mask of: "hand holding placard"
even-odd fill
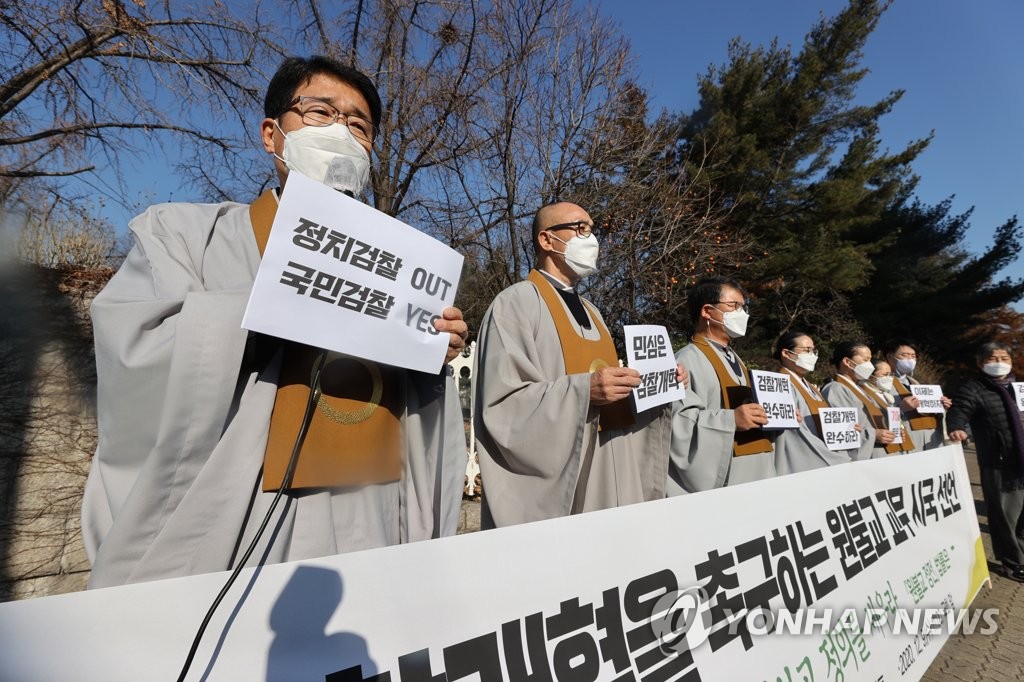
[[[460,314],[443,315],[453,302],[464,258],[452,249],[416,229],[302,175],[293,172],[282,195],[242,324],[244,328],[377,362],[432,373],[437,371],[465,332]]]
[[[627,363],[632,370],[639,373],[639,384],[634,384],[633,393],[638,413],[656,406],[685,398],[685,388],[678,382],[678,373],[667,331],[664,326],[648,325],[625,325],[623,329],[627,352]]]

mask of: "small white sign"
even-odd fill
[[[821,408],[818,413],[821,425],[822,438],[827,448],[834,451],[855,449],[859,447],[861,435],[855,428],[858,422],[857,408]]]
[[[911,384],[909,387],[913,395],[919,399],[920,404],[916,411],[920,414],[943,414],[945,410],[941,402],[942,392],[941,386],[935,385]]]
[[[432,373],[441,369],[450,337],[435,330],[434,322],[454,300],[464,257],[435,239],[367,205],[293,171],[288,178],[242,323],[244,328],[386,364]]]
[[[1013,382],[1012,385],[1014,392],[1017,405],[1020,411],[1024,412],[1024,382]]]
[[[796,410],[789,377],[785,374],[751,369],[750,373],[753,393],[755,398],[765,411],[769,422],[760,428],[767,430],[795,428],[799,427],[796,417]]]
[[[903,442],[903,433],[901,417],[902,418],[900,407],[888,407],[886,409],[888,421],[888,427],[894,438],[893,443],[900,444]]]
[[[682,400],[685,396],[685,388],[676,381],[677,367],[667,330],[664,326],[650,325],[624,325],[623,329],[627,353],[627,365],[641,373],[641,383],[639,387],[632,389],[637,413],[644,411],[653,407],[677,400]]]

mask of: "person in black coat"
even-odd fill
[[[1012,383],[1016,380],[1012,372],[1012,358],[1008,345],[991,341],[981,346],[976,357],[981,374],[963,385],[956,394],[947,415],[950,439],[961,442],[968,438],[967,430],[968,424],[975,442],[994,553],[1008,577],[1024,582],[1024,419]]]

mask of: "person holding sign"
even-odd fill
[[[885,353],[886,359],[893,369],[893,389],[897,396],[904,421],[908,424],[910,435],[917,450],[922,450],[939,447],[944,444],[944,434],[943,416],[939,414],[922,414],[917,411],[920,406],[919,398],[913,395],[909,386],[920,383],[913,376],[916,368],[918,351],[915,345],[908,341],[901,340],[890,344]],[[953,402],[944,394],[941,398],[942,405],[947,411]]]
[[[467,451],[456,390],[444,372],[412,372],[352,358],[331,358],[323,368],[319,401],[310,402],[311,359],[317,350],[241,329],[240,323],[276,210],[279,190],[268,190],[252,204],[160,204],[132,221],[135,244],[121,268],[92,304],[98,376],[99,445],[89,474],[82,506],[82,532],[92,565],[91,588],[232,569],[254,537],[283,478],[269,476],[301,442],[299,467],[328,461],[331,476],[295,478],[248,563],[268,563],[315,557],[455,534]],[[367,180],[372,146],[381,116],[381,101],[371,80],[353,68],[323,57],[286,59],[269,83],[260,131],[265,152],[272,155],[281,188],[293,171],[338,190],[358,196]],[[467,329],[458,310],[449,308],[435,328],[449,337],[449,360],[464,346]],[[310,426],[300,441],[300,421]]]
[[[814,369],[819,356],[810,335],[800,331],[794,331],[781,335],[775,344],[774,356],[781,366],[781,371],[789,376],[795,403],[800,416],[800,429],[781,431],[775,442],[775,466],[777,473],[781,475],[850,462],[855,451],[832,451],[823,443],[819,411],[830,406],[820,391],[807,377]]]
[[[481,520],[483,528],[499,527],[663,498],[671,427],[668,404],[634,414],[629,395],[641,382],[637,370],[620,366],[613,341],[598,310],[574,290],[581,279],[597,272],[598,242],[591,217],[582,207],[562,201],[540,208],[533,221],[533,237],[537,266],[525,280],[499,293],[485,314],[478,339],[474,394],[475,432],[484,487]],[[676,380],[685,385],[687,372],[678,366]]]
[[[961,386],[955,395],[947,415],[951,441],[966,442],[968,424],[976,445],[982,488],[995,557],[1002,565],[1007,577],[1024,582],[1024,442],[1024,419],[1014,385],[1013,362],[1009,345],[997,342],[982,344],[975,357],[981,373]]]
[[[773,441],[775,434],[761,429],[768,421],[764,408],[753,400],[750,376],[744,363],[730,345],[731,341],[745,335],[749,315],[745,291],[736,280],[719,277],[700,279],[688,293],[687,306],[695,329],[690,343],[676,354],[677,362],[686,366],[690,376],[690,386],[684,399],[673,404],[673,427],[668,489],[670,496],[691,493],[775,476]]]
[[[832,360],[836,372],[833,381],[824,387],[822,393],[832,407],[856,407],[860,409],[864,437],[854,459],[861,460],[912,451],[913,446],[904,430],[901,443],[897,443],[889,424],[886,401],[864,386],[876,369],[871,360],[871,351],[865,344],[853,341],[837,343],[833,353]]]

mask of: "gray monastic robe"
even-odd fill
[[[93,303],[98,379],[99,444],[87,482],[82,507],[82,531],[92,565],[91,588],[231,569],[260,524],[274,494],[261,492],[262,465],[280,362],[280,350],[254,366],[243,365],[248,333],[239,326],[260,259],[246,204],[226,203],[217,205],[157,204],[131,222],[136,244],[119,271]],[[250,563],[304,559],[453,534],[457,525],[467,449],[456,391],[450,379],[411,371],[406,373],[407,408],[402,418],[404,432],[403,475],[398,482],[328,491],[305,491],[284,497]]]
[[[853,456],[853,460],[864,460],[879,457],[889,456],[883,445],[875,447],[876,429],[871,417],[861,400],[849,387],[839,380],[835,379],[823,387],[822,394],[832,407],[853,407],[858,409],[858,422],[862,426],[861,437],[861,445]]]
[[[590,373],[566,374],[562,350],[552,315],[533,284],[525,280],[507,288],[494,299],[482,322],[477,347],[474,400],[475,428],[483,488],[482,526],[499,527],[664,498],[670,431],[668,406],[641,412],[628,430],[598,430],[599,409],[590,405]],[[583,330],[567,312],[579,335],[591,341],[600,337],[590,306],[591,330]]]
[[[672,440],[667,493],[671,495],[698,492],[715,488],[774,477],[776,474],[773,451],[737,457],[733,457],[733,442],[735,431],[735,411],[724,408],[720,383],[711,363],[703,353],[691,343],[681,349],[676,356],[677,362],[685,366],[689,374],[690,383],[685,399],[673,404]],[[712,349],[721,357],[727,371],[738,384],[746,385],[746,376],[737,375],[716,346],[711,344]]]
[[[908,414],[904,412],[904,425],[910,435],[915,446],[915,450],[921,451],[934,448],[942,447],[944,444],[944,415],[929,415],[936,417],[939,421],[939,427],[935,429],[925,429],[915,430],[910,427]],[[910,384],[919,384],[920,382],[908,375],[896,378],[909,390]],[[903,398],[897,395],[896,398],[897,403]]]
[[[782,475],[835,465],[849,463],[856,450],[848,451],[831,451],[825,445],[810,407],[800,392],[794,388],[792,393],[796,406],[802,417],[799,429],[788,429],[781,431],[774,444],[775,452],[775,466],[778,474]],[[804,380],[786,368],[779,370],[788,375],[791,382],[800,382]]]

